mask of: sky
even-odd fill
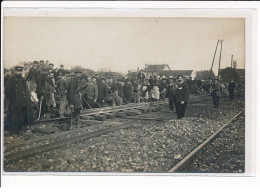
[[[145,64],[169,64],[172,70],[209,70],[211,65],[218,38],[223,39],[221,63],[221,68],[229,67],[231,63],[231,54],[237,62],[237,68],[244,68],[245,54],[245,21],[241,18],[119,18],[98,18],[84,17],[80,18],[70,17],[59,17],[54,18],[46,17],[4,17],[4,67],[8,68],[16,65],[21,61],[48,60],[57,67],[62,64],[69,69],[73,66],[80,66],[91,69],[95,71],[103,69],[125,73],[129,70],[135,70],[139,67],[140,69],[144,68]],[[220,52],[220,44],[219,44],[213,69],[216,73]]]

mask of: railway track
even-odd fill
[[[226,123],[221,127],[214,133],[197,147],[185,157],[173,167],[167,172],[172,173],[176,172],[182,168],[183,168],[190,163],[195,156],[207,145],[215,139],[220,132],[224,129],[233,121],[242,113],[244,112],[244,109],[238,113]]]
[[[93,114],[95,116],[92,118],[97,120],[101,117],[104,121],[107,115],[113,115],[121,117],[122,115],[126,115],[122,118],[126,118],[127,114],[130,117],[134,115],[139,114],[139,112],[147,112],[157,110],[159,105],[164,105],[166,102],[157,102],[155,103],[148,103],[132,104],[115,107],[107,107],[100,109],[85,111],[81,114],[82,118],[82,122],[91,123],[95,122],[93,126],[84,127],[83,129],[77,129],[66,131],[44,136],[33,140],[21,143],[14,146],[8,146],[5,150],[5,155],[4,160],[8,163],[13,162],[20,159],[29,157],[47,151],[61,147],[67,145],[81,141],[96,137],[119,130],[129,128],[134,124],[105,121],[100,122],[91,120],[87,120],[84,118],[90,119]],[[70,119],[68,118],[64,118],[60,119],[54,119],[35,121],[36,124],[52,122],[63,121]],[[138,111],[132,111],[136,109]],[[93,130],[90,133],[89,130]]]
[[[89,120],[104,120],[108,118],[109,119],[114,116],[115,117],[125,117],[121,114],[119,113],[125,112],[127,117],[128,116],[132,116],[135,114],[128,113],[132,110],[138,110],[142,113],[153,111],[159,106],[168,104],[164,101],[160,102],[142,103],[137,103],[129,104],[118,106],[112,106],[87,110],[81,111],[80,117],[83,118],[85,117]],[[63,118],[57,118],[42,120],[37,120],[33,122],[33,126],[34,125],[45,123],[50,123],[55,122],[59,123],[66,122],[70,119],[70,117],[67,117]],[[112,114],[113,116],[110,115]]]

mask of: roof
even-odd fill
[[[148,65],[146,68],[145,67],[143,71],[146,72],[157,72],[162,71],[166,68],[165,67],[169,66],[165,64],[162,65]]]
[[[159,73],[160,75],[173,76],[181,75],[186,76],[191,76],[191,75],[193,71],[194,70],[173,70],[171,71],[160,71]]]

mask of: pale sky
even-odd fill
[[[6,17],[4,20],[4,67],[10,67],[16,65],[21,61],[48,60],[57,67],[63,63],[66,69],[77,65],[97,71],[102,68],[125,73],[129,70],[135,70],[138,68],[144,68],[145,63],[154,64],[168,64],[174,70],[209,70],[211,65],[217,41],[217,39],[223,39],[221,69],[230,66],[232,53],[237,61],[237,68],[244,68],[245,54],[245,24],[244,19],[233,18],[133,18],[64,18],[24,17]],[[215,58],[214,70],[216,71],[218,67],[220,44]]]

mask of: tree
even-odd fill
[[[225,82],[230,82],[231,78],[232,79],[236,82],[239,82],[240,78],[239,74],[238,74],[234,68],[228,67],[224,69],[220,72],[221,79]]]
[[[213,78],[215,75],[213,71],[211,70],[205,70],[201,71],[197,71],[196,74],[196,78],[201,79],[209,79],[207,78],[211,77]]]

